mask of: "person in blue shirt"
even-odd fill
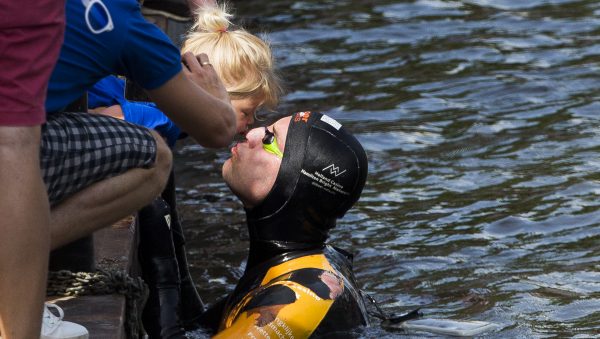
[[[140,235],[139,255],[144,279],[150,287],[150,294],[143,315],[145,328],[151,338],[168,338],[182,336],[182,328],[191,329],[198,327],[197,321],[204,309],[188,270],[183,235],[176,208],[174,179],[173,174],[161,196],[139,211],[138,220]],[[282,90],[278,77],[275,72],[272,54],[267,43],[242,29],[230,30],[229,14],[226,7],[208,3],[197,11],[193,30],[184,43],[184,50],[196,54],[207,53],[218,76],[223,80],[237,118],[236,132],[243,136],[254,122],[254,116],[260,107],[275,108]],[[188,131],[184,127],[180,128],[153,103],[130,101],[125,98],[125,81],[115,76],[109,76],[99,81],[88,93],[88,106],[91,111],[111,116],[152,129],[160,133],[170,147]]]
[[[55,249],[87,235],[100,228],[110,225],[146,205],[162,192],[170,173],[172,156],[169,148],[158,133],[137,125],[109,117],[85,112],[65,112],[65,108],[101,79],[111,74],[124,75],[144,88],[156,106],[200,144],[206,147],[224,147],[230,143],[236,131],[236,118],[229,99],[229,95],[205,54],[180,53],[164,33],[144,19],[137,0],[67,0],[65,9],[66,21],[64,40],[57,62],[49,81],[46,102],[47,122],[42,128],[40,164],[50,203],[50,248]],[[22,256],[32,257],[46,248],[24,247]],[[31,280],[43,280],[44,271],[40,271],[38,276],[26,277]]]
[[[182,57],[165,34],[142,17],[139,5],[136,0],[114,0],[104,2],[100,0],[66,0],[66,32],[59,58],[49,82],[46,104],[49,119],[43,129],[42,146],[42,171],[49,191],[52,213],[51,238],[53,249],[86,235],[103,226],[109,225],[146,204],[159,194],[166,183],[171,165],[170,151],[158,133],[118,120],[95,114],[64,112],[63,109],[101,79],[111,74],[123,74],[143,87],[162,112],[187,131],[200,144],[207,147],[222,147],[228,145],[235,133],[236,119],[226,91],[205,54],[197,57],[188,52]],[[98,148],[103,148],[104,159],[109,158],[119,165],[94,168],[86,161],[68,158],[72,156],[95,159],[98,155]],[[119,157],[137,157],[141,155],[145,158],[137,162],[122,162]],[[108,124],[113,134],[102,132]],[[82,143],[82,138],[90,144]]]

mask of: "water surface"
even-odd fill
[[[245,24],[252,32],[267,32],[289,90],[277,112],[268,114],[268,120],[303,109],[325,112],[353,131],[368,152],[370,172],[362,198],[331,233],[331,242],[355,253],[355,271],[361,287],[380,301],[386,311],[400,313],[421,307],[426,316],[489,321],[501,326],[489,338],[600,337],[600,82],[600,4],[595,1],[545,0],[287,1],[238,1],[236,8]],[[233,288],[243,271],[248,242],[241,206],[220,179],[220,167],[229,152],[206,150],[188,143],[179,147],[176,157],[180,201],[195,278],[205,300],[210,304]],[[361,337],[407,337],[403,334],[375,326],[362,332]]]

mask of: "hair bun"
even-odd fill
[[[233,23],[228,19],[234,16],[229,13],[226,4],[220,5],[204,5],[199,7],[195,12],[195,22],[192,28],[192,30],[200,32],[210,32],[208,33],[226,32],[231,24]]]

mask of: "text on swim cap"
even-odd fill
[[[335,194],[335,192],[345,195],[349,195],[349,193],[343,190],[343,186],[334,180],[326,177],[318,171],[315,171],[314,174],[310,173],[303,169],[302,168],[301,173],[312,180],[311,184],[316,187],[325,191],[332,194]]]

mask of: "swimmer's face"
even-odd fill
[[[231,150],[231,158],[227,160],[223,166],[222,173],[225,181],[236,196],[237,195],[247,208],[252,208],[262,201],[267,195],[271,189],[274,183],[281,165],[281,159],[274,154],[269,152],[263,148],[263,139],[265,135],[265,128],[261,127],[250,130],[246,136],[247,140],[234,146]],[[291,117],[287,117],[279,120],[266,128],[272,133],[275,134],[280,150],[285,153],[285,143],[289,124]]]
[[[263,103],[265,99],[260,96],[256,97],[250,97],[238,99],[231,99],[231,103],[236,113],[237,119],[237,134],[245,135],[248,130],[250,125],[254,124],[254,116],[256,112]]]

